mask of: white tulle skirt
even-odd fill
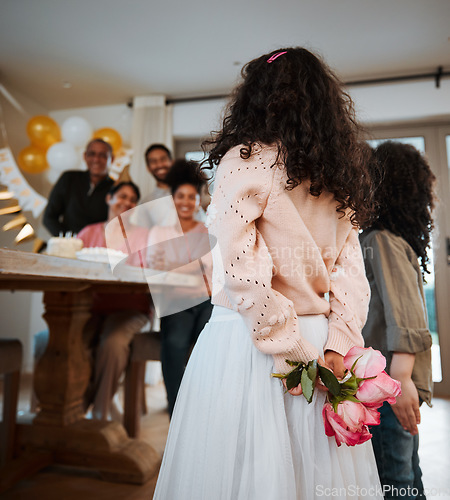
[[[254,346],[240,314],[222,307],[215,306],[210,320],[199,337],[188,364],[175,406],[161,468],[154,496],[155,500],[307,500],[319,498],[348,499],[373,499],[382,498],[371,441],[354,447],[337,446],[334,439],[326,437],[321,413],[325,395],[317,390],[311,405],[302,397],[285,394],[281,381],[270,376],[273,370],[272,357],[261,353]],[[301,316],[299,324],[303,335],[321,351],[327,337],[327,319],[323,316]]]

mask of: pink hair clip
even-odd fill
[[[281,51],[283,52],[279,52],[271,56],[267,61],[267,63],[271,63],[277,59],[280,56],[287,53],[287,51]]]

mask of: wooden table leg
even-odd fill
[[[44,318],[49,326],[49,342],[45,352],[35,368],[34,383],[35,391],[40,403],[41,410],[35,420],[35,424],[52,425],[67,425],[78,421],[84,418],[83,399],[90,377],[90,368],[87,348],[83,343],[83,329],[90,316],[90,312],[92,301],[92,295],[89,291],[76,293],[70,292],[45,292],[44,296],[45,310]]]
[[[46,309],[44,317],[49,327],[49,343],[45,353],[36,366],[34,381],[41,408],[32,425],[18,425],[18,444],[23,449],[33,449],[51,452],[56,463],[92,468],[99,471],[106,480],[120,481],[142,484],[158,473],[161,457],[148,443],[129,438],[123,426],[116,422],[108,422],[84,419],[83,397],[89,381],[90,371],[87,348],[83,342],[83,329],[90,315],[91,297],[90,292],[46,292],[44,298]]]
[[[39,425],[18,425],[18,440],[20,446],[37,450],[43,450],[52,452],[54,463],[68,465],[97,470],[105,480],[138,484],[143,484],[158,473],[161,461],[161,457],[149,444],[139,440],[129,438],[123,426],[119,423],[85,419],[73,424],[62,427],[58,427]]]

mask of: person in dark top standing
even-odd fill
[[[105,221],[108,214],[108,209],[105,199],[114,182],[108,175],[108,168],[114,159],[111,145],[101,139],[93,139],[88,143],[84,155],[88,171],[67,171],[63,173],[51,191],[43,219],[44,225],[53,236],[68,232],[77,233],[87,225]]]

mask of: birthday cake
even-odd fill
[[[78,256],[75,254],[83,248],[83,242],[81,239],[74,237],[51,237],[47,243],[47,247],[46,252],[49,255],[61,257],[71,258],[75,259]]]

